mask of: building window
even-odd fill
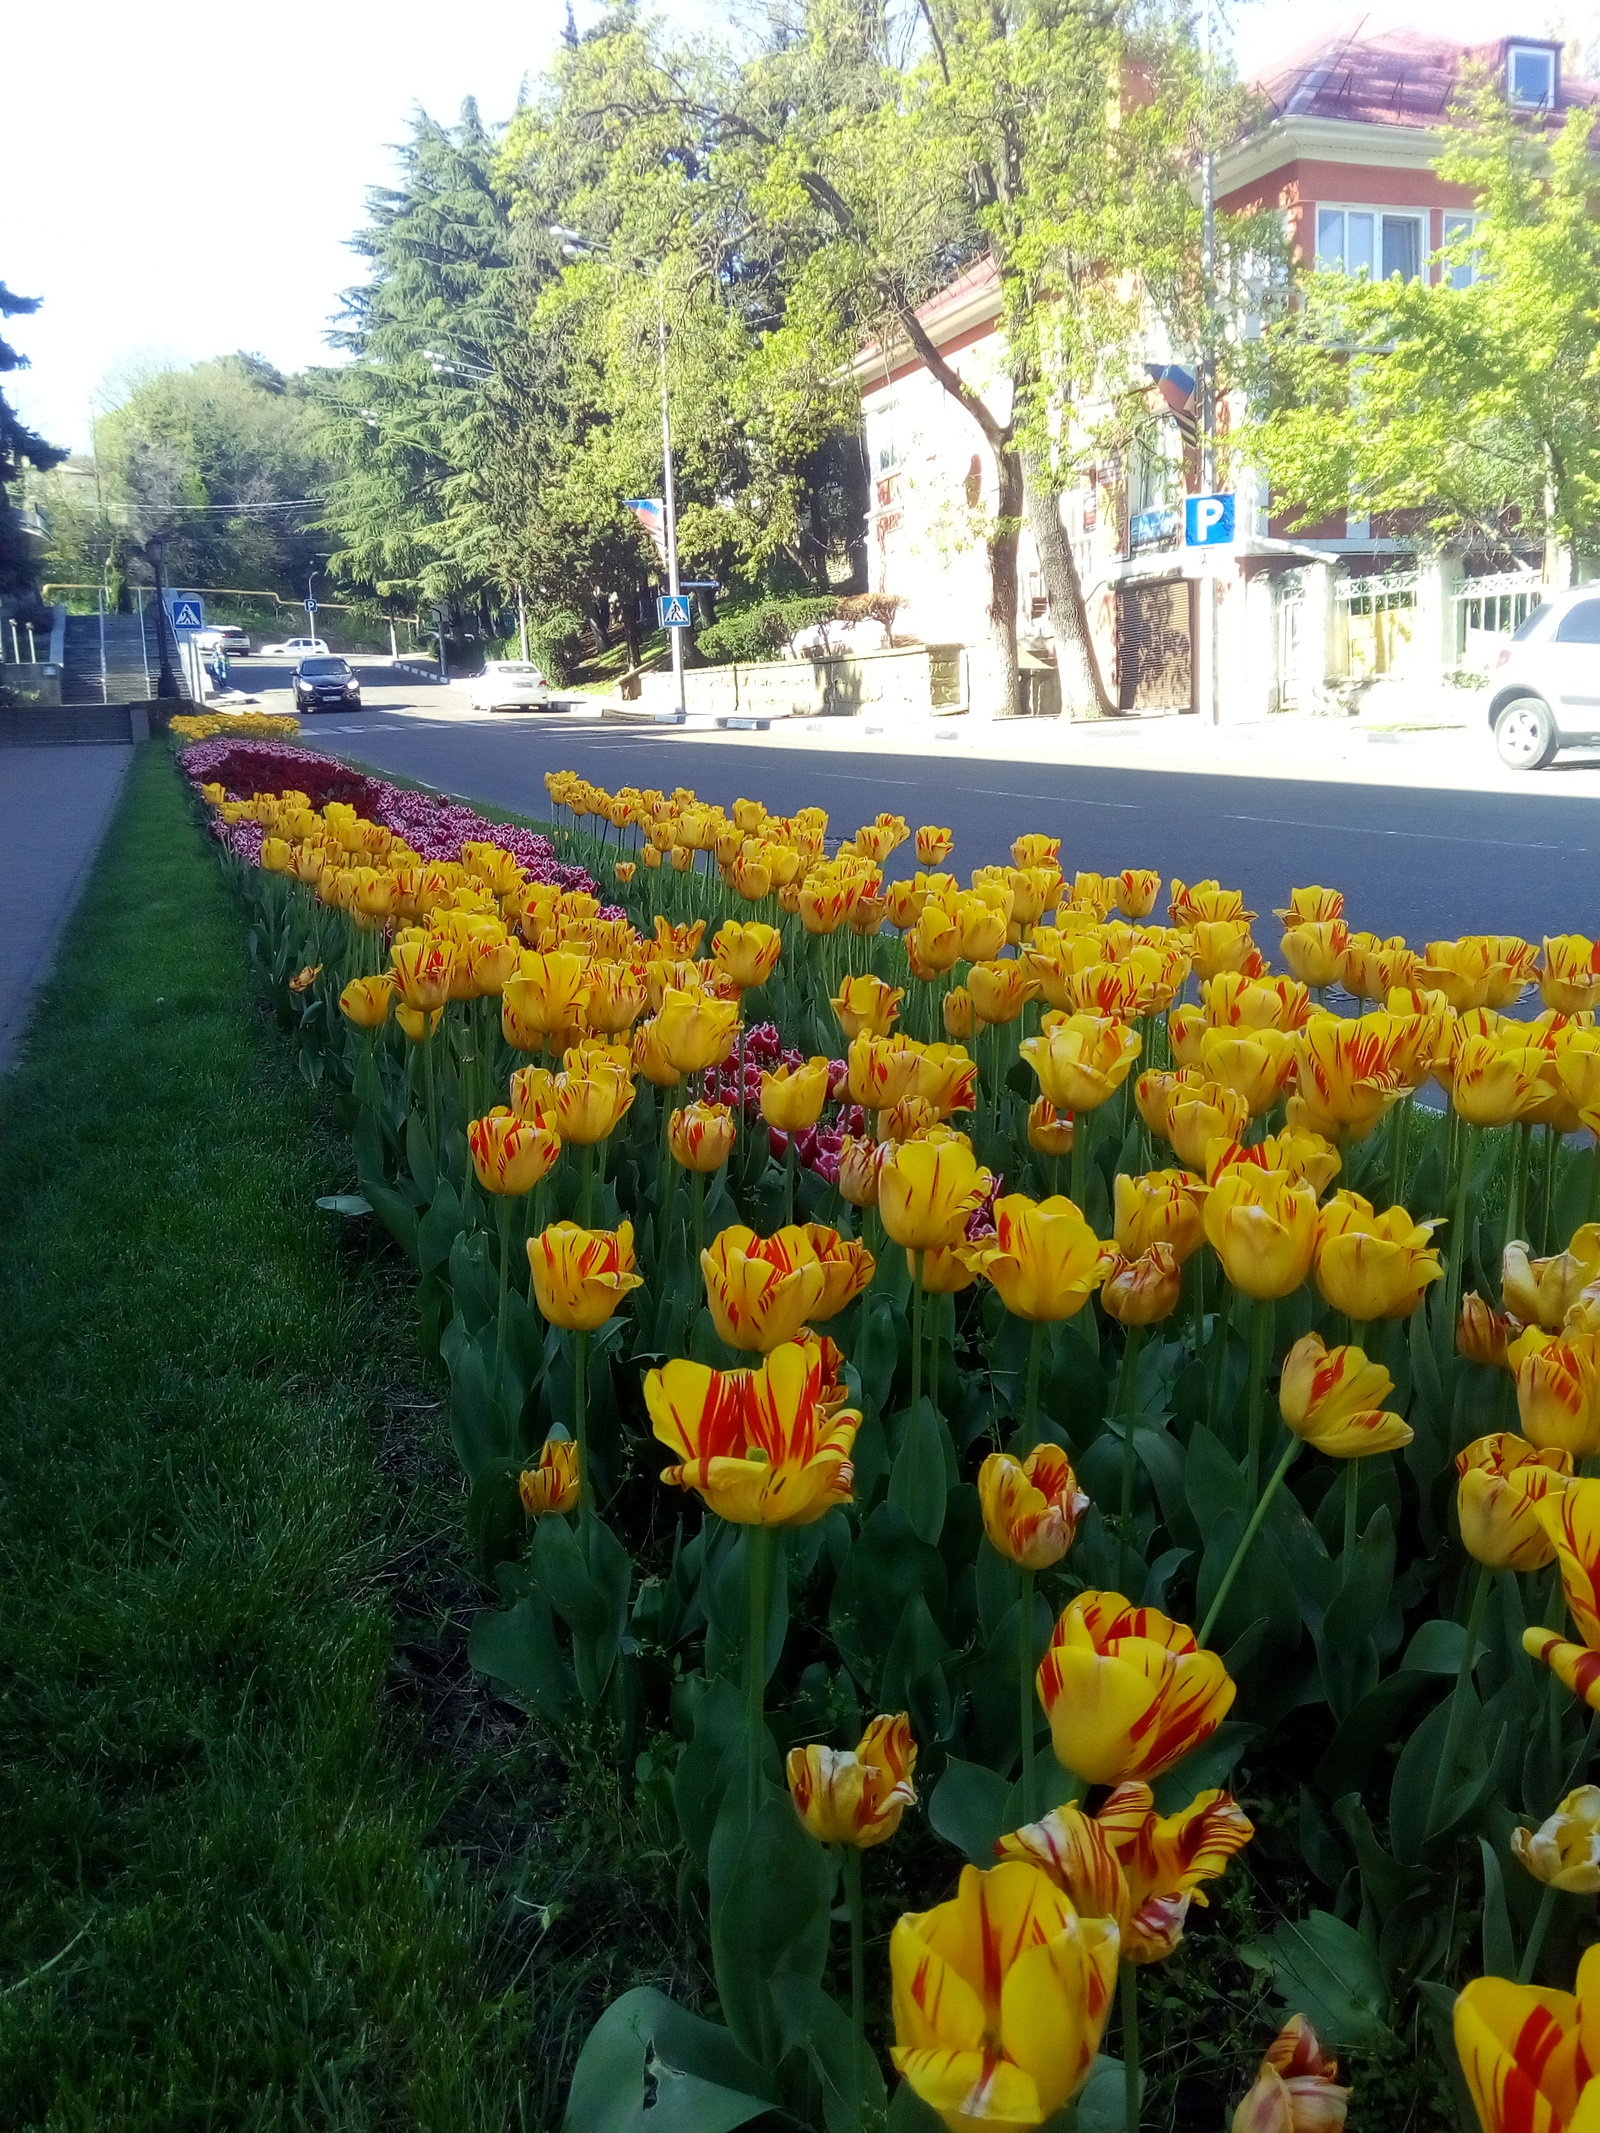
[[[1420,273],[1423,245],[1421,218],[1415,214],[1368,209],[1323,207],[1318,210],[1316,261],[1317,267],[1386,279],[1398,275],[1403,282],[1417,279]]]
[[[1547,46],[1514,44],[1507,47],[1506,74],[1507,102],[1523,107],[1552,108],[1555,101],[1557,56],[1555,50]]]
[[[1478,253],[1474,252],[1453,263],[1442,263],[1440,279],[1457,289],[1467,289],[1481,276],[1482,268]],[[1446,212],[1443,217],[1443,241],[1447,246],[1470,237],[1475,229],[1478,218],[1470,213]]]

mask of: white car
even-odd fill
[[[537,666],[519,661],[499,660],[486,662],[482,672],[466,679],[465,686],[473,710],[492,712],[550,708],[549,684]]]
[[[1552,595],[1529,613],[1501,653],[1489,678],[1488,716],[1500,758],[1511,769],[1529,771],[1546,767],[1565,745],[1600,744],[1600,583]]]
[[[328,655],[329,647],[325,640],[309,637],[297,637],[261,645],[259,656],[266,658],[284,657],[297,661],[303,658]]]

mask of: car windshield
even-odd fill
[[[339,658],[319,658],[304,660],[301,671],[304,676],[320,679],[343,678],[351,672],[346,662]]]
[[[513,662],[499,662],[490,664],[487,670],[490,674],[502,677],[535,680],[539,679],[539,670],[530,664],[524,664]]]

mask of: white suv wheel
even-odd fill
[[[1529,771],[1544,767],[1558,750],[1550,713],[1544,703],[1536,697],[1523,697],[1514,700],[1498,715],[1494,730],[1497,751],[1503,763],[1514,770]]]

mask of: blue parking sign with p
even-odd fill
[[[669,594],[658,596],[658,621],[660,626],[667,629],[688,628],[692,626],[691,600],[687,594]]]
[[[196,597],[176,595],[169,599],[169,611],[172,627],[176,630],[197,630],[203,627],[204,615],[203,601]]]
[[[1235,515],[1236,499],[1233,494],[1192,495],[1185,498],[1185,542],[1190,547],[1230,545],[1235,539]]]

